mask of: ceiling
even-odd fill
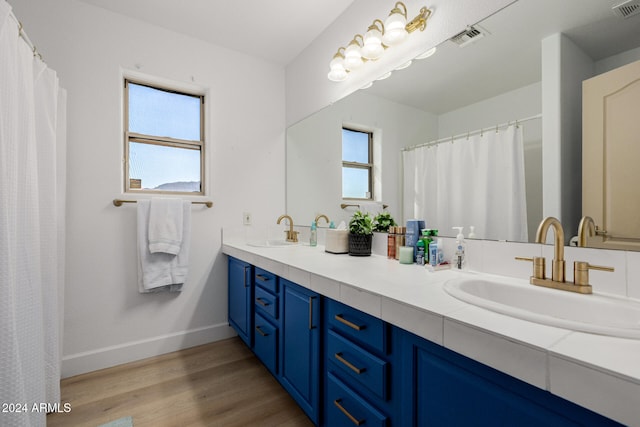
[[[445,40],[432,58],[418,61],[405,70],[395,72],[391,78],[377,82],[367,91],[376,95],[437,114],[441,114],[541,80],[541,40],[559,31],[567,35],[593,59],[598,60],[638,46],[640,42],[640,15],[624,19],[615,16],[611,7],[627,0],[519,0],[478,24],[490,34],[463,48]],[[83,2],[244,53],[286,66],[352,4],[355,0],[252,0],[234,1],[190,0],[179,3],[174,0],[78,0]]]
[[[612,6],[619,4],[625,0],[519,0],[479,23],[490,34],[462,48],[449,41],[442,42],[434,56],[418,61],[405,70],[396,71],[389,79],[375,82],[366,92],[437,114],[441,114],[534,83],[541,81],[541,40],[555,33],[564,33],[588,55],[596,61],[640,46],[640,14],[623,19],[613,13]]]
[[[78,0],[96,6],[221,46],[285,66],[290,62],[335,20],[338,16],[352,4],[354,0],[249,0],[237,1],[191,0],[179,2],[174,0]]]

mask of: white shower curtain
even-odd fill
[[[471,225],[475,227],[477,238],[516,241],[528,241],[523,146],[523,135],[521,126],[511,126],[504,130],[494,130],[433,145],[420,147],[403,152],[403,196],[405,217],[425,219],[427,228],[437,228],[441,235],[454,235],[453,226],[464,226],[467,234]]]
[[[59,87],[56,73],[37,57],[25,41],[20,37],[17,22],[8,3],[0,0],[0,402],[22,406],[7,407],[8,412],[0,413],[0,424],[4,426],[45,426],[47,408],[41,404],[56,404],[60,402],[60,374],[59,321],[60,290],[64,266],[64,191],[64,172],[56,169],[57,161],[64,156],[66,127],[65,94]]]

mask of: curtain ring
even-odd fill
[[[498,132],[498,124],[496,124],[495,131],[497,135]]]

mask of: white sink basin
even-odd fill
[[[255,247],[260,247],[279,248],[293,246],[299,244],[296,242],[289,242],[285,240],[256,240],[254,241],[247,241],[247,245]]]
[[[545,288],[516,281],[485,280],[478,278],[461,278],[451,280],[445,283],[444,288],[449,294],[462,301],[513,317],[557,327],[604,335],[640,339],[640,303],[629,299],[595,293],[590,295],[575,294],[570,292]]]

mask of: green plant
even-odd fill
[[[374,217],[374,224],[373,231],[380,232],[388,232],[390,226],[396,226],[397,224],[389,212],[381,212]]]
[[[365,235],[369,235],[373,233],[373,227],[374,223],[372,217],[367,213],[363,213],[360,211],[356,211],[349,222],[349,229],[351,233],[356,234]]]

